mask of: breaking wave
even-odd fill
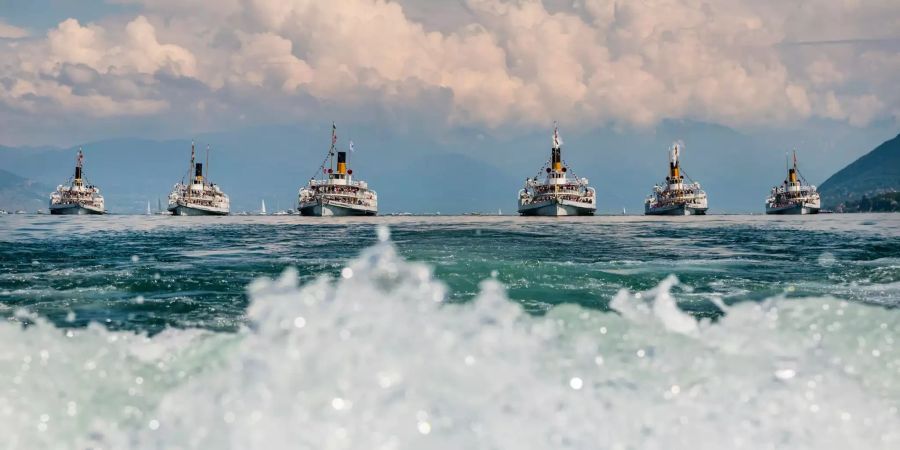
[[[466,304],[446,304],[447,291],[426,265],[401,260],[383,230],[380,243],[362,253],[334,279],[324,277],[299,287],[295,271],[287,270],[277,280],[259,279],[249,286],[248,326],[235,333],[172,329],[153,336],[110,331],[99,325],[62,331],[37,316],[28,327],[12,322],[0,324],[0,420],[0,432],[10,449],[87,448],[530,449],[562,448],[661,449],[786,448],[897,448],[900,443],[900,357],[894,339],[900,329],[900,311],[823,298],[740,303],[730,307],[719,321],[696,320],[679,309],[669,289],[678,281],[671,277],[650,292],[620,292],[612,302],[613,313],[572,306],[557,307],[537,318],[507,299],[502,284],[485,279],[475,300]]]

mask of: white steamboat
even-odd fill
[[[353,179],[353,171],[347,166],[347,151],[336,151],[337,139],[336,128],[333,123],[331,147],[325,160],[317,173],[321,174],[323,178],[311,178],[307,185],[299,190],[298,201],[298,209],[301,215],[308,216],[372,216],[377,215],[377,193],[369,188],[365,181],[357,181]],[[352,152],[353,146],[351,141],[350,149]]]
[[[781,186],[774,187],[766,201],[766,214],[782,214],[786,215],[809,214],[817,214],[820,209],[820,196],[815,186],[809,185],[799,172],[797,163],[796,152],[793,154],[793,166],[788,169],[787,177]]]
[[[104,199],[98,187],[85,183],[83,176],[83,169],[84,155],[80,148],[76,158],[76,164],[74,178],[66,185],[60,185],[51,194],[49,208],[51,214],[58,215],[91,215],[106,214]]]
[[[588,186],[588,178],[568,177],[568,169],[564,164],[561,157],[561,142],[559,136],[558,127],[554,127],[553,142],[550,161],[540,169],[547,174],[543,180],[539,180],[540,173],[535,177],[526,179],[524,188],[519,191],[518,204],[518,211],[520,215],[529,216],[560,216],[593,215],[596,210],[596,193],[594,188]]]
[[[645,215],[705,215],[708,208],[707,194],[702,190],[700,184],[692,180],[686,184],[684,180],[685,175],[681,170],[679,158],[680,156],[678,144],[674,144],[670,154],[669,173],[664,183],[655,185],[651,194],[645,201]]]
[[[172,215],[183,216],[228,215],[230,210],[230,199],[216,184],[208,182],[208,159],[209,151],[207,147],[207,166],[205,175],[203,164],[195,161],[195,151],[194,146],[192,142],[190,165],[187,175],[189,180],[186,184],[184,180],[174,186],[168,198],[168,210]],[[190,176],[192,171],[194,173],[193,177]]]

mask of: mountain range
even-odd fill
[[[830,209],[844,209],[851,205],[857,204],[865,197],[869,198],[900,191],[900,134],[892,139],[885,142],[828,178],[819,188],[822,198],[823,206]]]
[[[827,125],[811,134],[807,129],[748,135],[723,126],[687,121],[665,121],[652,130],[621,130],[602,126],[582,133],[562,127],[563,158],[576,176],[588,178],[599,194],[599,213],[643,212],[643,200],[654,183],[661,182],[667,171],[668,149],[674,141],[682,141],[682,166],[686,174],[700,182],[709,194],[712,213],[760,212],[769,188],[783,180],[784,151],[799,143],[803,174],[813,182],[824,178],[871,148],[873,137],[863,131],[830,135]],[[445,213],[515,211],[517,194],[526,177],[533,176],[549,157],[551,128],[510,135],[465,129],[434,135],[425,130],[390,131],[371,127],[342,127],[338,124],[339,148],[346,148],[352,139],[356,150],[348,156],[356,178],[366,180],[379,194],[379,212]],[[0,209],[26,208],[32,211],[45,206],[50,190],[72,176],[75,152],[81,147],[85,153],[85,177],[100,188],[112,213],[139,213],[165,199],[172,186],[187,174],[191,139],[154,140],[137,138],[123,138],[86,143],[66,148],[48,147],[0,147],[0,166],[12,173],[0,173],[1,178],[18,187],[15,195],[0,192]],[[294,208],[298,189],[317,173],[330,143],[331,122],[313,125],[259,127],[195,135],[197,158],[205,163],[207,144],[211,149],[209,161],[210,180],[219,184],[232,199],[232,211],[256,211],[264,199],[269,210]]]

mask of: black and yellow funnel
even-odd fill
[[[346,152],[340,150],[337,154],[337,174],[346,174],[347,172],[346,156]]]
[[[552,170],[557,172],[561,171],[562,167],[561,158],[561,148],[557,147],[552,148],[551,160],[551,164]]]

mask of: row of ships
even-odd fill
[[[330,148],[316,175],[311,178],[307,185],[299,190],[297,204],[299,214],[307,216],[373,216],[377,214],[377,194],[365,181],[355,180],[347,162],[348,152],[337,149],[337,132],[333,123]],[[550,158],[541,168],[536,176],[528,178],[518,195],[518,213],[527,216],[568,216],[593,215],[596,211],[597,195],[587,178],[578,178],[562,158],[562,147],[558,127],[554,126]],[[668,172],[663,183],[656,184],[645,201],[645,215],[705,215],[708,209],[708,199],[700,184],[687,176],[680,164],[680,145],[674,144],[670,150]],[[192,143],[189,170],[180,182],[175,184],[168,198],[168,213],[180,216],[215,215],[228,215],[231,211],[229,198],[218,185],[208,180],[208,153],[205,173],[203,163],[197,161],[195,150]],[[51,193],[49,210],[53,214],[106,214],[106,209],[99,188],[86,182],[83,171],[84,153],[79,149],[76,160],[74,177]],[[792,164],[787,170],[787,176],[780,186],[773,187],[766,201],[766,214],[817,214],[820,209],[820,198],[815,186],[809,185],[800,174],[795,153]]]

